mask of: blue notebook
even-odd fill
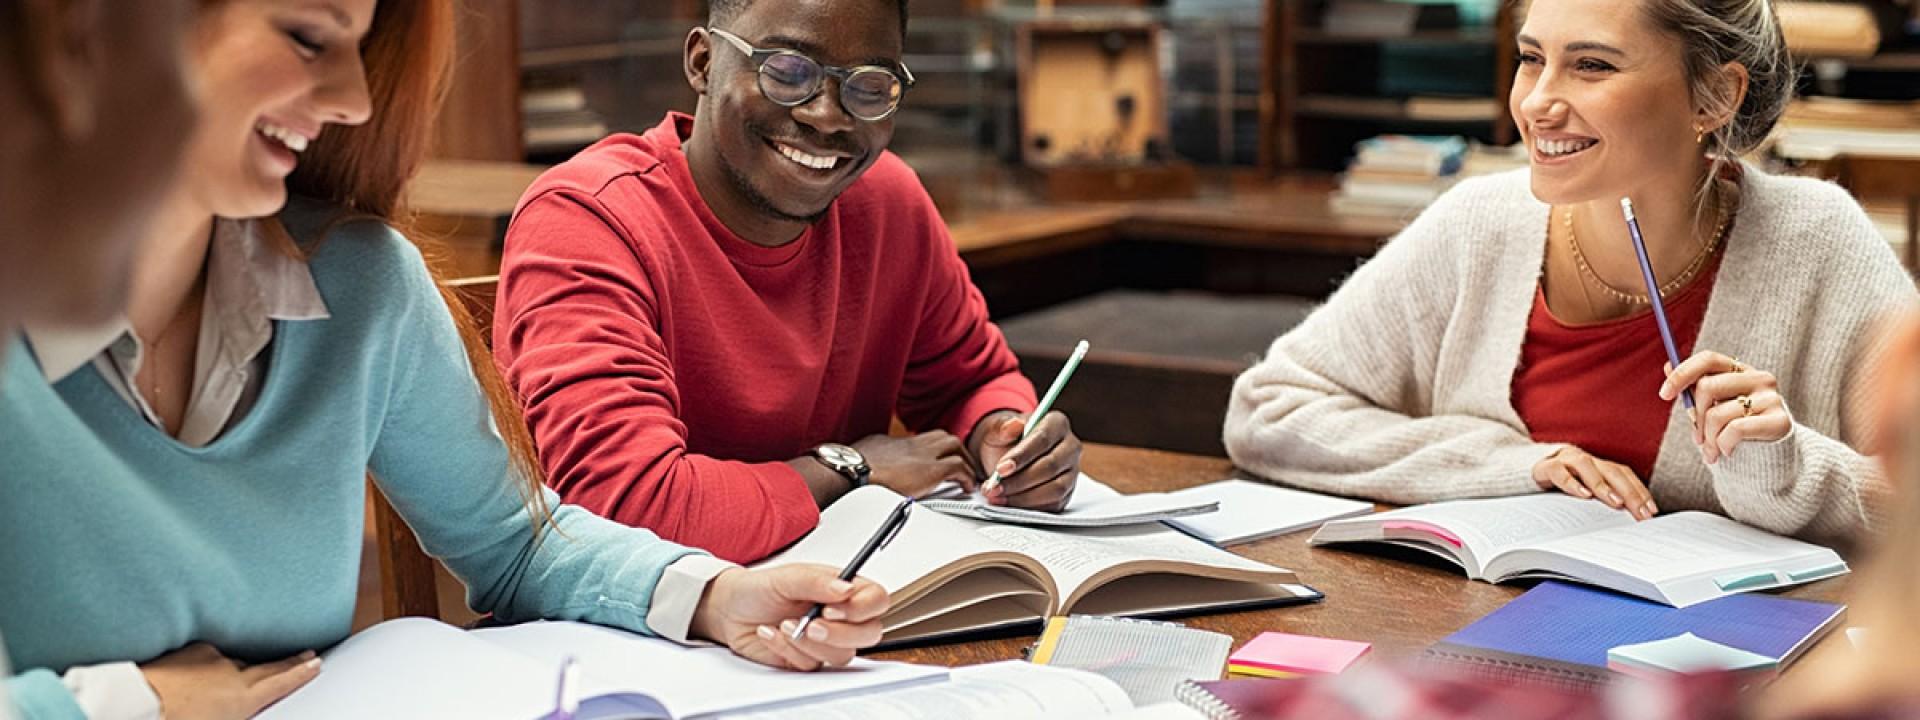
[[[1427,659],[1465,664],[1477,671],[1518,679],[1529,679],[1577,687],[1589,687],[1610,681],[1614,675],[1607,667],[1609,648],[1658,640],[1689,633],[1714,642],[1777,659],[1783,669],[1844,619],[1846,606],[1749,593],[1733,595],[1681,608],[1588,587],[1554,582],[1543,583],[1427,650]]]

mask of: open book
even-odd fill
[[[1030,664],[1023,661],[1004,661],[995,663],[953,669],[950,682],[924,684],[745,715],[729,715],[730,720],[997,720],[1008,718],[1107,718],[1111,720],[1204,720],[1204,714],[1175,702],[1136,708],[1125,691],[1108,678],[1086,671]]]
[[[872,557],[860,574],[883,586],[892,596],[882,646],[1030,623],[1068,612],[1142,617],[1184,614],[1198,611],[1304,602],[1320,599],[1320,593],[1302,585],[1293,572],[1244,558],[1157,524],[1082,529],[1071,531],[1037,529],[916,511],[888,546]],[[762,566],[807,562],[842,567],[872,535],[902,496],[876,485],[855,490],[824,510],[818,527],[795,545],[763,562]]]
[[[1640,522],[1601,503],[1556,493],[1428,504],[1325,524],[1309,541],[1315,545],[1360,541],[1386,542],[1430,552],[1462,566],[1471,578],[1497,583],[1518,578],[1553,578],[1585,583],[1681,607],[1743,591],[1789,586],[1847,573],[1848,565],[1830,549],[1768,533],[1720,516],[1701,512],[1679,512]]]
[[[406,618],[382,623],[355,635],[326,653],[320,676],[258,716],[266,720],[300,720],[308,718],[492,718],[536,720],[555,710],[559,670],[565,658],[574,657],[579,667],[578,696],[584,700],[579,718],[691,718],[763,709],[947,680],[946,668],[857,659],[847,668],[811,673],[790,672],[758,665],[718,647],[684,647],[665,640],[576,622],[544,622],[468,631],[428,619]]]

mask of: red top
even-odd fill
[[[1037,400],[971,280],[936,209],[914,172],[887,152],[798,239],[780,247],[757,247],[725,229],[696,191],[681,144],[692,128],[692,117],[675,113],[644,135],[615,134],[546,173],[527,191],[508,232],[499,285],[494,336],[498,362],[522,399],[550,481],[565,501],[739,563],[760,559],[800,538],[818,522],[818,511],[801,475],[783,463],[826,441],[847,443],[886,430],[896,412],[909,429],[945,429],[963,438],[983,416],[999,409],[1030,411]]]
[[[1651,308],[1618,319],[1583,325],[1569,325],[1554,317],[1541,290],[1537,290],[1512,388],[1513,405],[1535,441],[1572,444],[1597,457],[1629,466],[1643,482],[1649,482],[1673,405],[1657,396],[1667,358]],[[1664,302],[1677,349],[1683,360],[1691,354],[1706,312],[1720,259],[1714,258],[1702,276]]]

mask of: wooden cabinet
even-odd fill
[[[1458,134],[1501,146],[1512,142],[1516,134],[1505,104],[1515,68],[1514,10],[1504,1],[1488,25],[1389,33],[1340,32],[1324,23],[1332,3],[1325,0],[1267,0],[1263,88],[1260,99],[1262,118],[1261,166],[1274,171],[1297,169],[1337,170],[1343,167],[1356,141],[1382,133]]]

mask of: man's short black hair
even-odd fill
[[[708,25],[716,27],[721,27],[752,5],[757,0],[709,0]],[[902,34],[905,34],[908,22],[909,10],[909,0],[898,0],[898,7]]]

